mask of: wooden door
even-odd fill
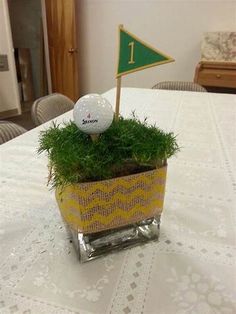
[[[78,53],[76,27],[76,0],[45,0],[45,7],[47,23],[48,43],[51,75],[52,87],[52,92],[57,92],[66,95],[75,102],[79,97],[78,68]]]

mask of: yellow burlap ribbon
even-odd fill
[[[56,199],[62,215],[64,219],[73,229],[78,230],[84,233],[92,233],[115,228],[137,222],[154,216],[162,212],[164,199],[167,168],[167,166],[161,168],[137,174],[106,180],[94,182],[77,184],[67,186],[62,189],[58,188],[56,191]]]

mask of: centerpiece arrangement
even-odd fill
[[[39,152],[47,152],[50,167],[49,180],[52,186],[56,191],[56,198],[62,216],[72,234],[74,243],[82,263],[114,250],[129,247],[140,243],[158,239],[159,233],[160,218],[163,208],[167,167],[167,160],[179,150],[174,133],[166,133],[153,125],[149,125],[147,120],[141,121],[133,114],[131,118],[124,118],[119,115],[119,94],[117,98],[116,113],[114,120],[112,107],[106,99],[96,94],[90,94],[79,99],[74,108],[74,120],[62,125],[54,124],[47,130],[42,132],[40,138]],[[131,61],[134,62],[134,54]]]

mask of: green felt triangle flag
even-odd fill
[[[119,29],[120,42],[119,47],[119,56],[117,72],[117,77],[137,71],[150,67],[166,63],[173,62],[174,59],[159,51],[149,45],[145,43],[134,35],[125,30],[122,26]]]

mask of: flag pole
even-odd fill
[[[115,116],[115,120],[118,121],[119,119],[119,113],[120,103],[121,87],[121,76],[117,78],[117,82],[116,95],[116,103]]]
[[[118,121],[119,119],[120,102],[121,88],[121,77],[123,76],[119,76],[118,78],[117,76],[117,80],[116,97],[116,103],[115,116],[115,120]],[[120,29],[123,28],[123,24],[120,24],[119,27],[119,50],[120,48]],[[120,51],[119,53],[119,58],[120,56]],[[118,62],[119,64],[119,61]]]

